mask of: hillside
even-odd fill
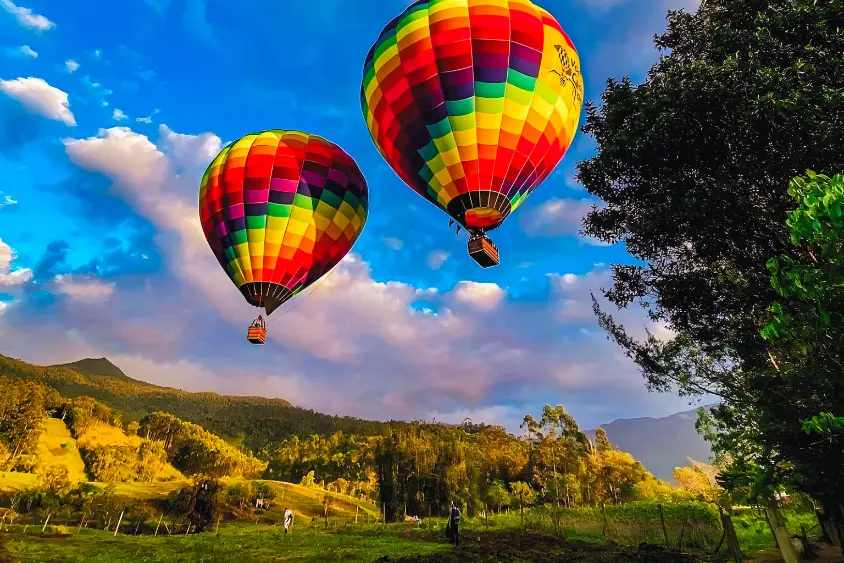
[[[660,418],[647,417],[628,419],[619,419],[602,426],[612,444],[631,454],[658,478],[671,482],[674,468],[689,465],[689,457],[697,461],[709,462],[712,453],[710,445],[695,430],[697,414],[695,409]],[[586,433],[594,438],[594,429]]]
[[[131,379],[105,358],[83,360],[69,364],[43,367],[0,355],[0,375],[14,379],[32,380],[44,382],[66,397],[89,396],[122,413],[124,422],[141,419],[151,412],[160,411],[168,412],[184,420],[198,424],[236,443],[241,443],[253,451],[258,452],[292,435],[328,434],[341,430],[347,433],[370,435],[379,433],[385,424],[348,417],[335,417],[296,407],[284,400],[259,397],[221,395],[214,393],[193,393],[171,388],[158,386]]]

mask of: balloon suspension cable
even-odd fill
[[[321,285],[330,278],[338,268],[339,262],[330,272],[317,282],[309,293],[291,307],[283,311],[281,315],[277,318],[267,319],[267,327],[269,327],[270,322],[275,322],[279,318],[283,317],[294,310],[308,299],[314,292],[318,290]]]

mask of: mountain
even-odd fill
[[[116,366],[107,359],[103,358],[93,359],[89,358],[66,364],[62,364],[48,367],[64,367],[85,375],[102,376],[120,379],[124,381],[137,381],[130,378]]]
[[[105,358],[82,360],[68,364],[42,367],[0,355],[0,375],[11,378],[42,381],[66,397],[90,396],[122,414],[124,422],[136,421],[155,411],[168,412],[185,421],[196,423],[236,444],[242,444],[257,453],[293,435],[303,437],[313,434],[328,434],[341,430],[345,433],[368,435],[379,434],[387,424],[348,417],[331,416],[296,407],[282,399],[242,396],[229,396],[206,392],[193,393],[134,380]]]
[[[339,430],[360,435],[374,435],[382,433],[388,423],[327,415],[293,406],[285,400],[259,397],[229,396],[206,392],[193,393],[134,380],[105,358],[85,359],[67,364],[42,367],[0,355],[0,376],[42,381],[68,397],[89,396],[122,413],[124,422],[139,420],[154,411],[168,412],[181,419],[198,424],[236,444],[242,444],[257,454],[295,434],[302,438],[314,434],[329,434]],[[706,462],[711,456],[711,448],[695,430],[696,412],[692,410],[661,418],[620,419],[602,426],[613,444],[631,454],[660,479],[671,480],[674,467],[688,465],[688,458]],[[594,431],[587,431],[588,435],[594,438]]]
[[[606,432],[611,443],[622,450],[628,452],[658,478],[669,481],[673,480],[673,471],[675,467],[685,466],[689,464],[688,458],[708,463],[712,454],[711,447],[695,430],[697,414],[695,409],[660,418],[647,417],[628,419],[619,419],[601,426]],[[590,430],[586,434],[593,438],[595,430]]]

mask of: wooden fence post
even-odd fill
[[[79,535],[87,517],[87,512],[85,512],[81,521],[80,522],[77,533],[77,535]]]
[[[114,531],[114,535],[115,537],[117,536],[120,524],[125,511],[125,508],[124,508],[120,515],[119,519]]]
[[[42,532],[43,534],[45,530],[51,516],[51,512],[50,514],[49,512],[45,520],[44,524],[42,528]]]
[[[158,524],[157,524],[154,536],[157,536],[161,522],[163,518],[163,512],[162,512],[159,519]]]

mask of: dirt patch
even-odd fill
[[[636,548],[620,546],[611,543],[600,545],[579,541],[564,540],[543,535],[534,534],[481,533],[461,538],[460,546],[450,551],[426,556],[410,556],[393,559],[383,558],[378,561],[401,563],[455,563],[459,562],[500,563],[554,562],[579,563],[699,563],[720,560],[714,556],[706,556],[684,553],[671,552],[662,547],[643,544]]]
[[[842,556],[841,550],[831,545],[819,543],[813,543],[812,547],[816,557],[811,559],[812,563],[841,563],[844,559]],[[746,560],[745,563],[783,563],[783,558],[777,549],[771,549],[758,554],[754,559]]]

